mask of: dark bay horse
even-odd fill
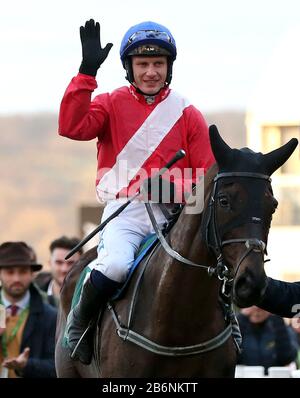
[[[246,148],[241,150],[231,149],[221,138],[215,126],[210,126],[211,145],[217,162],[208,172],[204,179],[204,209],[202,213],[186,210],[192,205],[186,204],[176,223],[161,246],[157,247],[143,262],[134,273],[124,297],[116,301],[112,301],[104,311],[94,336],[94,359],[89,366],[70,360],[67,348],[62,348],[62,336],[76,281],[81,271],[96,255],[96,249],[87,252],[67,276],[61,294],[61,305],[57,330],[56,363],[58,377],[233,377],[236,363],[236,348],[233,340],[230,308],[232,301],[243,308],[258,302],[265,289],[266,277],[264,270],[264,257],[271,220],[278,203],[273,196],[270,179],[271,174],[287,160],[297,145],[297,140],[293,139],[283,146],[267,154],[256,153]]]

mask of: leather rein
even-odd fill
[[[271,182],[270,177],[261,173],[239,172],[229,172],[227,173],[218,173],[214,179],[214,184],[208,207],[209,214],[206,226],[206,231],[211,228],[214,244],[209,246],[213,249],[217,259],[217,265],[214,267],[196,263],[182,256],[171,247],[164,236],[156,222],[150,203],[145,203],[146,208],[154,229],[159,239],[162,246],[167,253],[176,260],[187,265],[200,268],[206,270],[209,276],[215,276],[222,282],[222,294],[229,298],[230,294],[226,294],[226,287],[232,284],[240,266],[245,258],[253,251],[260,252],[264,258],[266,244],[262,240],[251,238],[231,239],[222,241],[219,237],[216,220],[216,201],[217,183],[221,178],[234,177],[243,177],[261,179]],[[213,350],[225,343],[232,334],[233,328],[231,323],[222,331],[218,335],[211,339],[201,343],[189,346],[175,346],[171,347],[158,344],[137,333],[130,329],[133,317],[133,314],[141,280],[147,265],[154,252],[154,250],[144,263],[136,282],[131,302],[127,326],[121,324],[120,317],[116,314],[111,301],[107,305],[110,310],[117,329],[117,334],[125,341],[127,340],[147,350],[160,355],[173,357],[199,354]],[[234,275],[235,276],[231,276],[228,268],[224,262],[222,251],[224,246],[238,243],[245,243],[246,249],[238,261]]]

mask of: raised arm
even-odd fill
[[[107,114],[105,109],[99,100],[99,95],[97,100],[91,101],[92,92],[98,87],[95,78],[98,70],[107,57],[112,46],[112,43],[108,43],[103,49],[101,45],[100,34],[100,24],[92,19],[85,23],[85,26],[80,26],[80,36],[82,48],[82,61],[79,70],[79,74],[73,78],[66,90],[60,106],[59,121],[59,134],[66,137],[76,140],[90,140],[100,136],[107,119]],[[102,95],[105,101],[106,95]]]

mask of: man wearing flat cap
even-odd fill
[[[1,283],[0,302],[6,309],[6,322],[5,329],[0,338],[0,365],[1,377],[47,378],[56,377],[54,357],[56,318],[56,310],[44,302],[39,292],[32,282],[34,277],[34,272],[41,269],[42,265],[37,263],[36,256],[32,248],[24,242],[6,242],[0,245],[0,279]]]

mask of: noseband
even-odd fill
[[[211,275],[216,275],[218,279],[223,281],[222,292],[225,295],[226,283],[232,283],[237,274],[240,267],[243,261],[252,251],[256,252],[260,252],[263,259],[266,247],[266,243],[261,240],[254,238],[243,238],[224,240],[221,239],[217,226],[216,213],[216,203],[217,183],[221,178],[236,177],[260,179],[271,182],[271,178],[267,175],[259,173],[245,172],[229,172],[225,173],[218,173],[214,179],[214,184],[208,208],[208,216],[205,231],[205,236],[208,246],[212,249],[215,254],[217,259],[217,263],[216,267],[209,267],[207,272]],[[246,247],[245,251],[241,256],[235,268],[234,275],[230,276],[230,272],[224,261],[222,250],[224,246],[237,243],[244,243]]]

